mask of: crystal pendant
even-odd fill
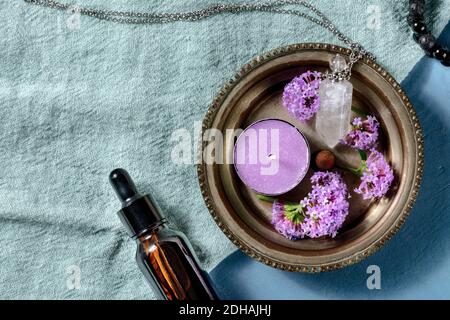
[[[326,79],[321,82],[319,89],[320,107],[316,115],[316,130],[320,135],[328,147],[332,148],[338,144],[339,140],[345,136],[349,130],[351,110],[353,85],[348,80],[344,80],[332,82],[331,80]],[[330,67],[333,72],[338,72],[344,70],[347,66],[345,59],[339,55],[335,55],[330,61]]]

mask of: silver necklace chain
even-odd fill
[[[309,2],[301,0],[277,0],[258,3],[220,4],[215,4],[200,10],[171,13],[143,12],[118,11],[108,10],[94,9],[51,0],[24,0],[25,2],[60,10],[65,11],[71,10],[80,14],[103,20],[120,23],[131,24],[161,24],[180,21],[198,21],[218,14],[225,13],[236,14],[246,12],[268,12],[298,16],[306,19],[328,30],[332,33],[341,41],[350,47],[351,52],[347,68],[339,72],[328,72],[323,76],[333,81],[338,81],[344,79],[349,79],[351,75],[351,68],[356,62],[365,57],[375,60],[375,57],[358,43],[353,41],[342,33],[325,15]],[[300,5],[311,11],[316,16],[313,16],[298,10],[281,8],[286,5]]]

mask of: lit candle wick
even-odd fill
[[[275,154],[269,154],[268,157],[270,160],[275,160],[277,158]]]

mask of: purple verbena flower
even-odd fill
[[[311,192],[298,204],[285,204],[275,201],[272,208],[272,223],[278,232],[289,239],[295,240],[306,236],[312,238],[328,235],[332,237],[336,236],[338,230],[342,225],[349,211],[348,194],[346,185],[339,173],[329,172],[317,172],[311,177],[312,187]]]
[[[296,240],[304,237],[304,235],[301,223],[298,219],[301,217],[299,215],[296,219],[292,219],[292,214],[291,216],[287,215],[286,209],[286,205],[283,204],[275,200],[272,206],[272,223],[277,232],[278,232],[285,237],[291,240]]]
[[[338,230],[342,225],[349,212],[348,194],[347,187],[340,174],[332,172],[317,172],[311,177],[312,189],[308,195],[301,203],[305,206],[306,212],[306,217],[302,225],[305,235],[314,238],[326,235],[335,237]]]
[[[296,77],[292,81],[285,86],[282,98],[282,103],[288,110],[292,116],[301,121],[306,121],[313,117],[319,108],[320,102],[318,91],[321,80],[321,73],[314,71],[315,72],[308,71]]]
[[[363,199],[367,199],[378,198],[383,197],[388,191],[394,178],[393,171],[380,152],[374,149],[372,149],[370,154],[367,159],[363,165],[366,165],[363,168],[360,186],[353,191],[362,195]]]
[[[356,117],[352,122],[352,129],[344,138],[341,142],[344,144],[356,149],[364,150],[368,150],[375,146],[377,142],[379,133],[379,123],[377,119],[373,116],[368,116],[367,119],[363,120],[359,117]]]

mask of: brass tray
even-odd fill
[[[283,270],[307,272],[318,272],[336,269],[358,262],[373,253],[395,234],[405,220],[416,198],[422,176],[423,164],[423,140],[420,126],[413,107],[395,79],[377,63],[367,59],[354,65],[351,81],[354,87],[353,105],[375,115],[380,121],[382,132],[380,148],[392,166],[395,174],[395,179],[388,195],[379,201],[369,202],[352,192],[350,202],[350,213],[335,239],[327,237],[291,241],[278,234],[271,226],[271,204],[257,199],[255,193],[243,185],[239,179],[232,164],[227,164],[233,152],[234,139],[223,139],[223,154],[217,152],[214,164],[198,164],[198,175],[200,186],[206,205],[214,219],[226,236],[245,253],[261,262]],[[221,90],[206,113],[202,126],[203,140],[200,151],[205,151],[208,144],[213,139],[207,129],[214,128],[223,132],[227,129],[245,128],[254,121],[265,118],[281,118],[297,126],[305,135],[309,141],[312,153],[325,147],[318,137],[311,122],[303,124],[292,118],[281,104],[281,96],[284,86],[295,76],[307,70],[324,71],[328,66],[329,58],[337,52],[348,57],[350,50],[330,44],[303,43],[279,48],[257,57],[245,66]],[[359,160],[357,152],[341,145],[335,148],[338,163],[357,166]],[[304,197],[309,189],[309,178],[313,172],[311,168],[307,176],[300,185],[283,197],[290,200],[298,201]],[[353,190],[359,181],[350,174],[344,174],[349,190]]]

